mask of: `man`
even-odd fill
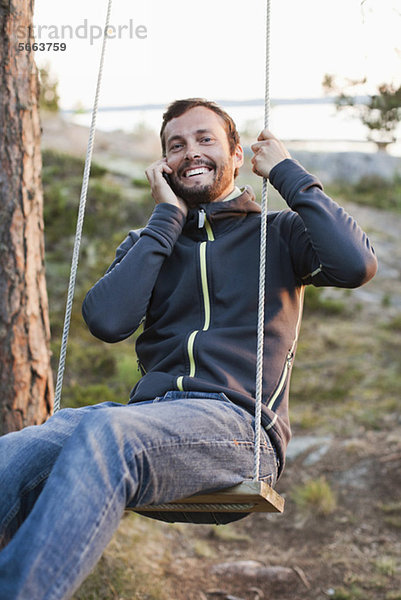
[[[113,343],[131,336],[145,316],[144,329],[136,344],[143,376],[132,391],[129,405],[108,403],[76,410],[63,409],[42,426],[28,428],[0,439],[1,461],[0,477],[3,544],[12,539],[0,555],[0,587],[3,599],[68,599],[96,562],[119,523],[125,507],[165,502],[205,490],[224,488],[253,477],[253,434],[260,210],[249,187],[240,192],[233,181],[244,160],[234,121],[215,104],[197,98],[173,103],[165,113],[161,133],[163,157],[146,170],[156,207],[145,229],[128,233],[106,275],[87,293],[82,312],[91,331],[99,338]],[[254,173],[269,178],[292,210],[269,214],[267,264],[261,465],[261,478],[273,485],[284,466],[285,449],[289,440],[288,399],[289,377],[296,349],[305,284],[356,287],[368,281],[376,271],[376,259],[365,234],[345,211],[323,193],[320,182],[292,160],[284,145],[265,129],[252,147]]]

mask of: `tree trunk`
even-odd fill
[[[33,42],[28,33],[32,24],[33,0],[0,0],[0,430],[1,434],[45,421],[50,412],[53,400],[53,388],[49,348],[50,332],[44,266],[43,197],[41,183],[40,121],[38,101],[39,83],[33,53],[25,50],[18,51],[18,43]]]

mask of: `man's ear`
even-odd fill
[[[244,152],[242,146],[239,144],[237,144],[234,154],[234,164],[235,168],[239,168],[243,165],[244,161]]]

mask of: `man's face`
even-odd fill
[[[222,200],[234,189],[234,170],[243,164],[243,152],[240,144],[231,155],[224,122],[221,117],[208,108],[202,107],[195,107],[168,122],[164,131],[167,164],[173,169],[173,173],[169,175],[170,184],[174,192],[192,207],[204,203]]]

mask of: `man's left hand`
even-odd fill
[[[273,167],[282,161],[292,157],[282,142],[275,137],[268,129],[264,129],[258,136],[258,141],[251,146],[254,155],[251,161],[253,166],[253,172],[262,177],[268,178]]]

